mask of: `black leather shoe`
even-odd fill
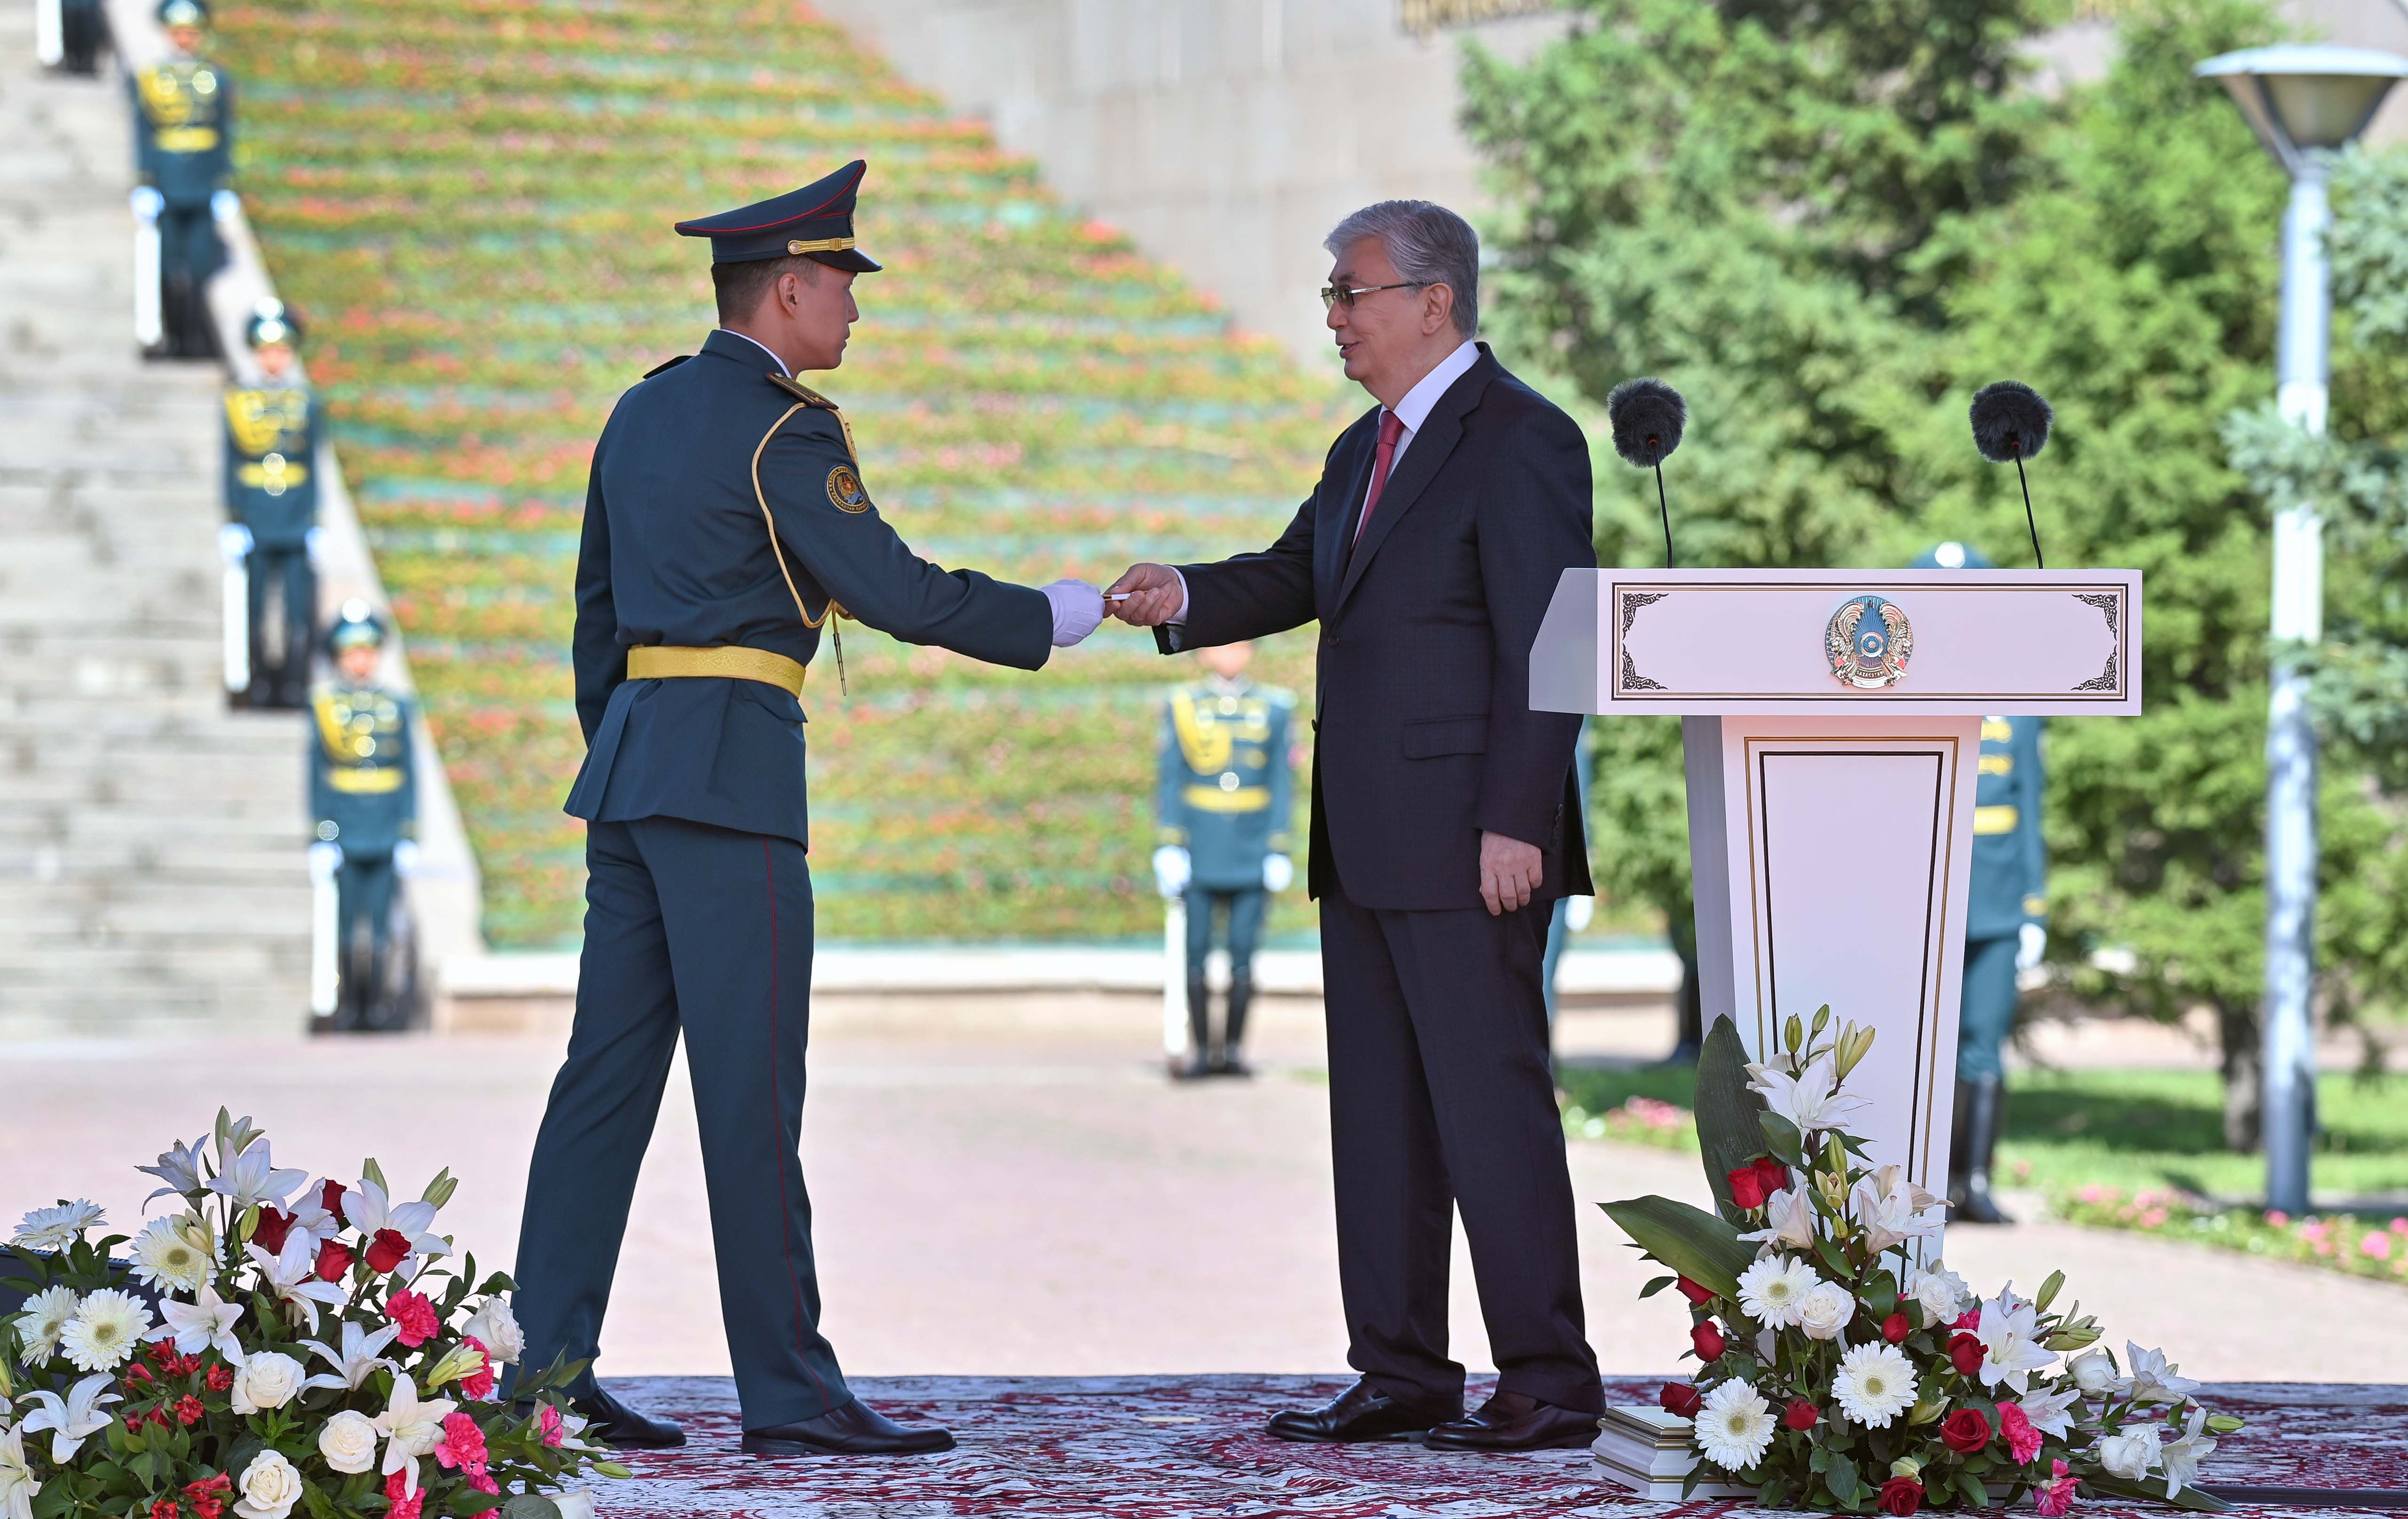
[[[1426,1440],[1430,1449],[1503,1453],[1562,1448],[1584,1448],[1592,1444],[1598,1435],[1598,1415],[1540,1402],[1523,1393],[1498,1392],[1472,1414],[1434,1427]]]
[[[598,1390],[570,1399],[571,1410],[590,1422],[585,1436],[611,1447],[656,1449],[681,1447],[686,1443],[683,1430],[676,1424],[649,1416],[631,1409],[606,1391]]]
[[[1320,1409],[1283,1411],[1273,1415],[1266,1426],[1272,1437],[1301,1442],[1345,1442],[1396,1440],[1432,1428],[1443,1421],[1460,1417],[1460,1404],[1453,1408],[1416,1406],[1390,1397],[1365,1379]]]
[[[955,1441],[948,1430],[936,1426],[901,1426],[856,1399],[813,1419],[743,1433],[741,1447],[745,1453],[760,1456],[785,1457],[818,1455],[896,1455],[937,1453],[953,1448]]]

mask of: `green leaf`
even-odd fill
[[[1767,1149],[1779,1159],[1795,1168],[1804,1168],[1803,1137],[1795,1125],[1786,1119],[1769,1111],[1757,1112],[1756,1120]]]
[[[1991,1499],[1986,1487],[1980,1479],[1969,1471],[1959,1471],[1955,1478],[1955,1486],[1975,1508],[1985,1509],[1990,1506]]]
[[[1834,1452],[1826,1474],[1826,1480],[1835,1498],[1844,1504],[1856,1498],[1860,1486],[1860,1475],[1853,1458]]]
[[[1670,1276],[1655,1278],[1644,1285],[1638,1295],[1641,1300],[1654,1296],[1659,1292],[1675,1284],[1678,1279]]]
[[[1745,1072],[1746,1055],[1735,1025],[1727,1018],[1717,1018],[1703,1041],[1696,1072],[1694,1116],[1705,1174],[1723,1216],[1736,1222],[1742,1217],[1730,1197],[1727,1173],[1751,1163],[1765,1148],[1756,1117],[1766,1110],[1762,1096],[1749,1088]]]
[[[1723,1217],[1671,1199],[1652,1196],[1600,1205],[1612,1220],[1651,1256],[1723,1297],[1737,1300],[1739,1277],[1755,1259],[1755,1248],[1738,1238],[1738,1230]]]
[[[561,1519],[560,1510],[550,1498],[540,1494],[522,1493],[511,1497],[500,1509],[501,1519]]]
[[[2171,1503],[2175,1507],[2194,1512],[2225,1512],[2231,1505],[2194,1486],[2185,1484],[2171,1501],[2165,1498],[2163,1483],[2135,1482],[2102,1473],[2083,1478],[2083,1485],[2103,1495],[2129,1498],[2156,1504]]]
[[[302,1489],[302,1496],[304,1503],[313,1519],[337,1519],[337,1512],[336,1506],[315,1484],[304,1483]]]

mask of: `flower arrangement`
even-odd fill
[[[433,1226],[457,1183],[444,1171],[417,1201],[396,1201],[373,1159],[351,1184],[276,1168],[265,1135],[221,1111],[213,1134],[174,1146],[148,1168],[182,1211],[152,1219],[134,1236],[105,1235],[102,1210],[79,1200],[27,1213],[7,1247],[8,1283],[28,1294],[23,1311],[0,1324],[0,1519],[437,1519],[502,1512],[502,1519],[593,1519],[593,1494],[571,1484],[583,1474],[626,1475],[580,1438],[585,1422],[566,1408],[562,1391],[581,1368],[568,1363],[521,1377],[509,1402],[496,1398],[497,1378],[523,1349],[502,1273],[478,1281],[473,1255],[452,1268],[452,1240]]]
[[[2226,1505],[2195,1485],[2200,1463],[2242,1421],[2206,1411],[2161,1353],[2128,1345],[2124,1362],[2095,1343],[2102,1331],[2077,1305],[2060,1311],[2061,1271],[2027,1299],[2008,1286],[1981,1299],[1927,1247],[1941,1234],[1943,1203],[1892,1165],[1873,1166],[1847,1122],[1866,1106],[1843,1082],[1872,1045],[1873,1031],[1848,1024],[1832,1034],[1828,1005],[1806,1026],[1793,1014],[1762,1063],[1748,1064],[1727,1020],[1710,1033],[1698,1068],[1697,1129],[1719,1210],[1710,1212],[1656,1196],[1605,1206],[1641,1251],[1674,1272],[1648,1283],[1642,1297],[1672,1287],[1689,1301],[1695,1378],[1663,1387],[1663,1409],[1691,1421],[1698,1463],[1687,1481],[1745,1484],[1763,1505],[1907,1516],[1925,1507],[1984,1509],[2029,1498],[2042,1515],[2065,1515],[2084,1494],[2165,1500],[2186,1509],[2218,1511]]]

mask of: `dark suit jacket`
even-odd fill
[[[983,661],[1035,670],[1051,654],[1052,609],[1043,593],[965,570],[948,573],[911,552],[869,500],[833,405],[785,380],[766,350],[727,331],[713,331],[697,356],[659,368],[621,397],[595,450],[577,577],[574,649],[577,709],[590,748],[566,810],[591,822],[665,816],[808,842],[803,707],[790,693],[749,679],[625,680],[629,646],[751,647],[810,664],[833,601],[860,622],[909,642],[936,644]],[[775,522],[785,569],[772,550],[765,510]]]
[[[1371,409],[1335,440],[1315,490],[1272,547],[1215,564],[1181,566],[1190,598],[1182,624],[1156,630],[1164,652],[1254,638],[1320,621],[1310,884],[1314,896],[1339,888],[1367,909],[1431,910],[1479,907],[1478,837],[1486,830],[1539,846],[1545,854],[1544,897],[1591,892],[1572,760],[1580,717],[1529,709],[1527,664],[1538,628],[1564,568],[1593,567],[1591,473],[1586,440],[1572,419],[1506,372],[1482,344],[1481,358],[1440,396],[1398,465],[1359,542],[1353,537],[1373,465],[1380,408]]]

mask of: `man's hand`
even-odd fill
[[[1541,852],[1535,846],[1485,830],[1482,831],[1480,854],[1481,894],[1492,916],[1526,907],[1541,881],[1543,870]]]
[[[1185,590],[1179,575],[1167,565],[1142,563],[1133,566],[1106,591],[1107,607],[1112,615],[1134,626],[1154,627],[1168,622],[1182,612]],[[1113,600],[1108,598],[1124,594],[1126,599]]]

